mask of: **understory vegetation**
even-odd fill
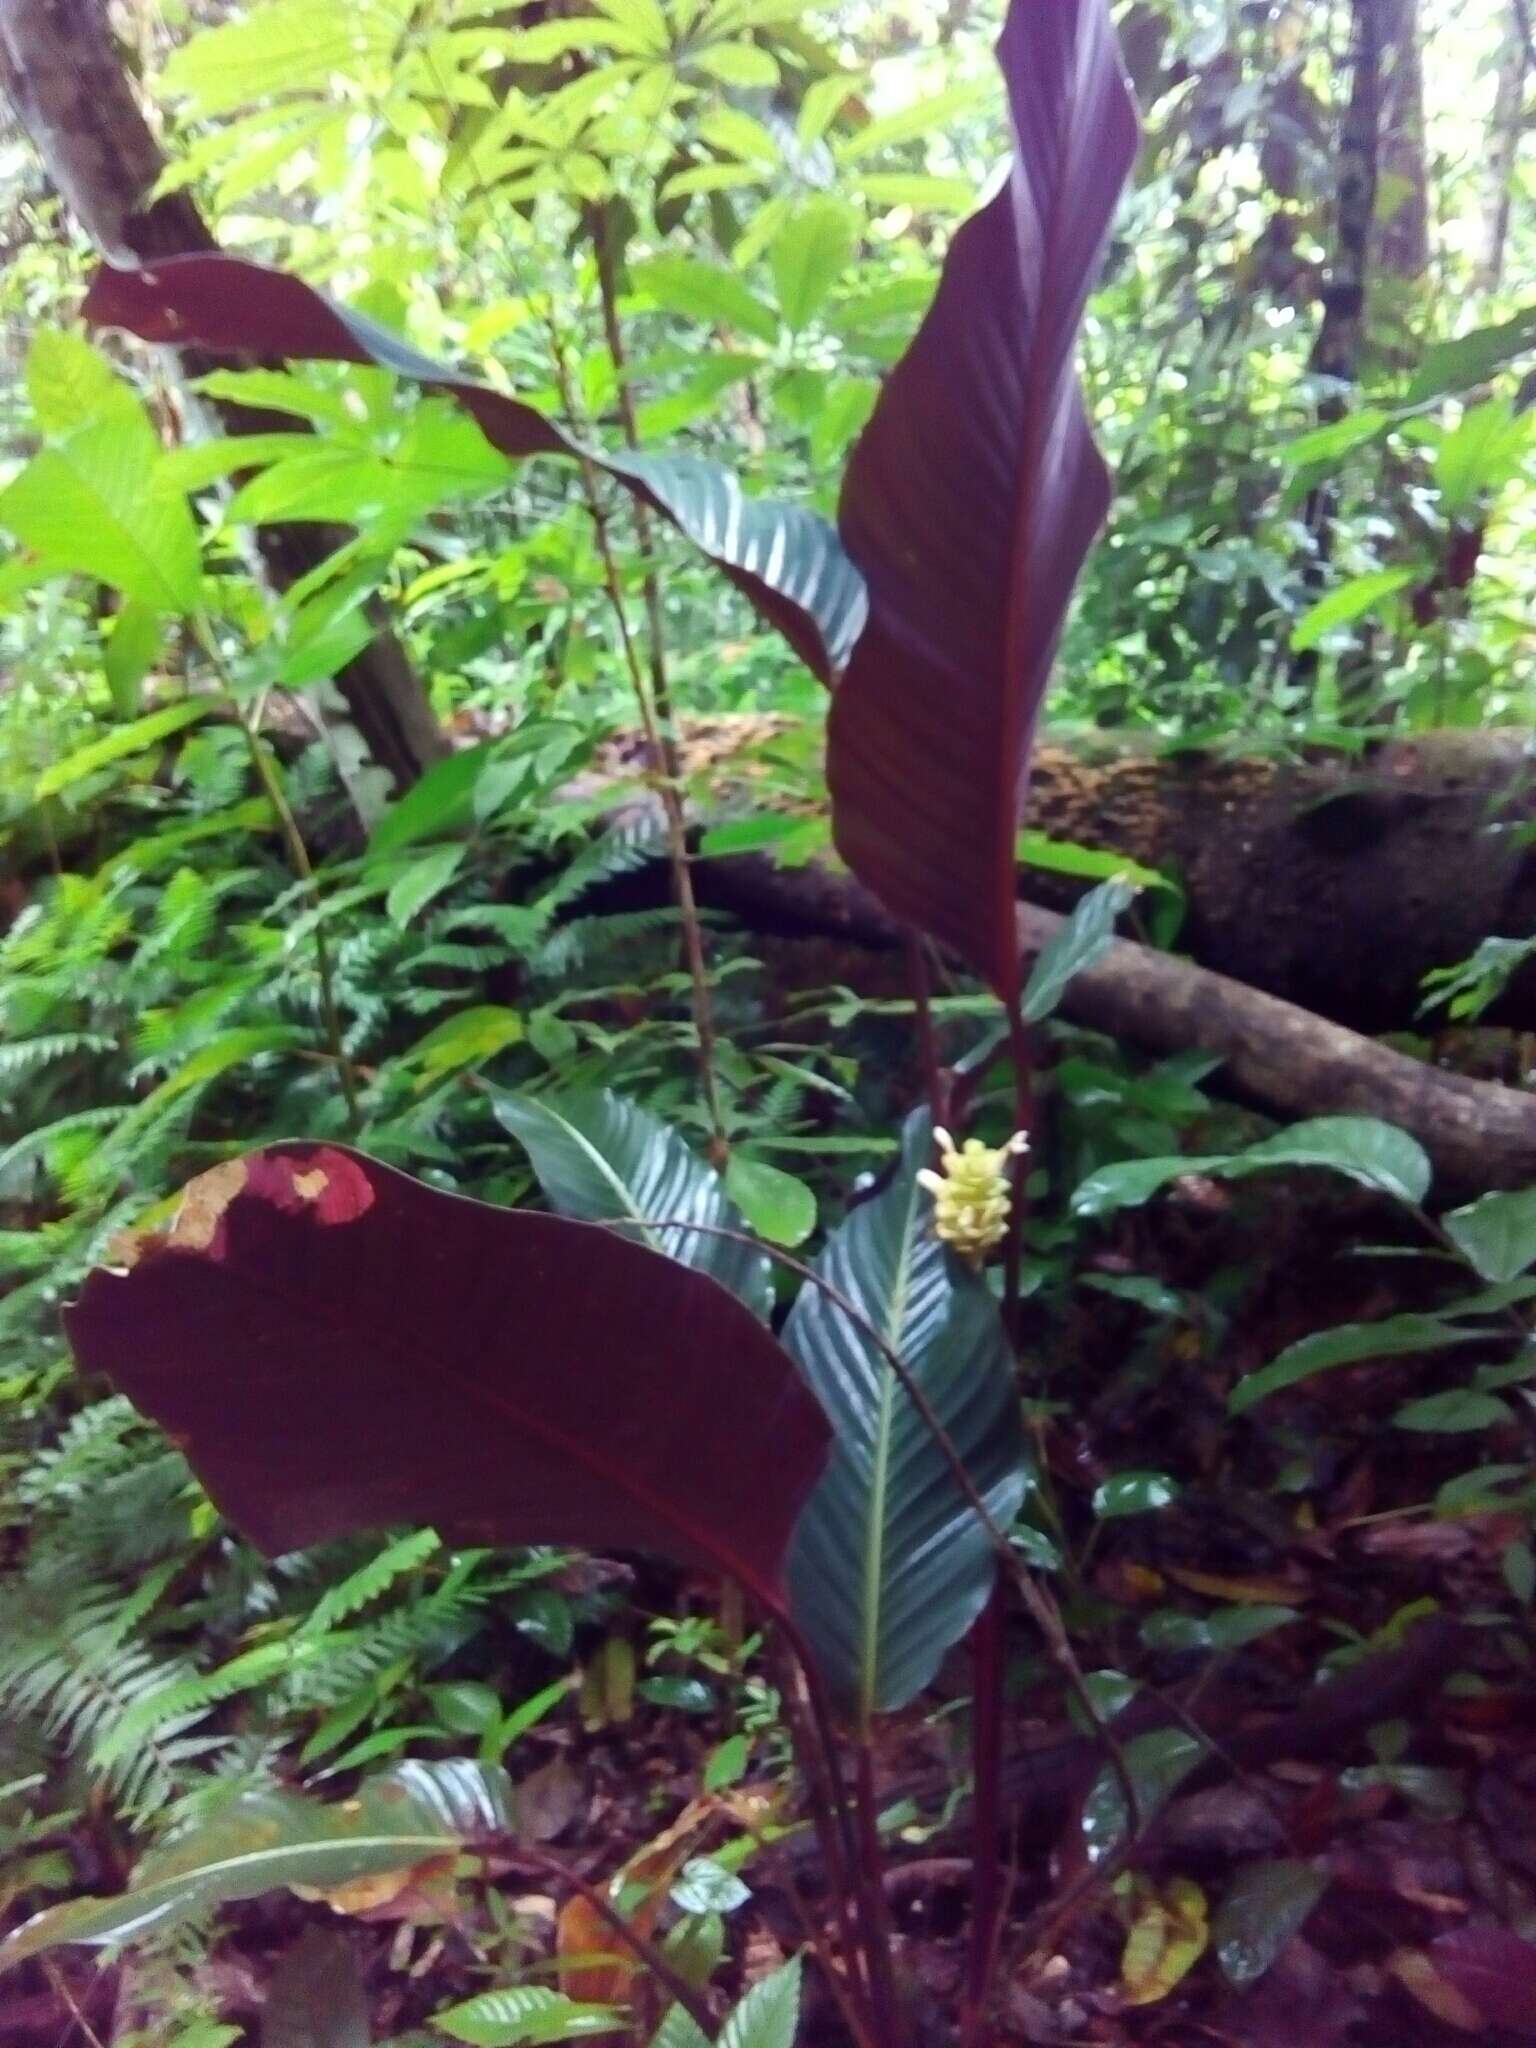
[[[1536,2040],[1536,1149],[1532,731],[1536,726],[1536,46],[1526,0],[949,0],[561,0],[183,0],[151,10],[2,0],[0,406],[0,2048],[495,2048],[585,2038],[663,2048],[1040,2043],[1434,2044]]]

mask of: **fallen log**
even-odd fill
[[[1228,976],[1131,940],[1116,940],[1101,963],[1078,974],[1067,987],[1061,1010],[1069,1019],[1160,1054],[1198,1047],[1223,1061],[1214,1084],[1282,1119],[1346,1113],[1375,1116],[1399,1125],[1420,1140],[1435,1166],[1439,1196],[1536,1182],[1536,1095],[1443,1071]],[[777,930],[795,930],[882,949],[903,944],[903,934],[875,900],[850,878],[815,863],[799,868],[777,868],[763,855],[741,855],[699,864],[697,877],[700,902]],[[1033,904],[1019,905],[1020,952],[1030,960],[1063,923],[1060,915]]]

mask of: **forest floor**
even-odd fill
[[[1403,1257],[1347,1255],[1381,1240],[1383,1216],[1366,1194],[1326,1195],[1304,1176],[1236,1189],[1187,1180],[1159,1208],[1126,1216],[1095,1255],[1103,1275],[1136,1273],[1214,1310],[1152,1325],[1134,1302],[1083,1289],[1037,1422],[1051,1505],[1073,1567],[1054,1581],[1085,1669],[1134,1676],[1140,1689],[1118,1730],[1144,1812],[1142,1840],[1124,1869],[1097,1883],[1092,1858],[1116,1806],[1101,1748],[1078,1728],[1021,1618],[1012,1633],[1010,1901],[999,1939],[1000,2041],[1048,2044],[1150,2042],[1268,2048],[1525,2042],[1536,2038],[1536,1848],[1536,1701],[1527,1587],[1509,1583],[1522,1524],[1503,1511],[1432,1512],[1437,1489],[1481,1462],[1528,1459],[1527,1443],[1389,1430],[1395,1404],[1438,1385],[1433,1359],[1377,1363],[1315,1377],[1265,1432],[1234,1432],[1224,1401],[1234,1377],[1322,1322],[1416,1306],[1419,1267]],[[307,1924],[341,1928],[363,1970],[376,2041],[392,2040],[511,1969],[548,1982],[561,1899],[546,1858],[603,1881],[697,1801],[704,1764],[729,1722],[642,1705],[594,1730],[571,1710],[522,1738],[516,1771],[541,1774],[537,1848],[509,1844],[474,1886],[433,1871],[321,1904],[281,1894],[225,1914],[196,1974],[211,2014],[254,2031],[272,1962]],[[883,1725],[878,1756],[893,1849],[886,1887],[919,2042],[951,2041],[966,1968],[969,1850],[948,1732],[968,1675],[957,1655],[935,1697]],[[0,1992],[2,2048],[110,2048],[134,2014],[134,1971],[69,1949]],[[731,1993],[777,1965],[823,1909],[804,1830],[752,1859],[723,1977]],[[1157,1511],[1095,1519],[1088,1505],[1108,1473],[1167,1474],[1177,1495]],[[121,1882],[121,1845],[90,1811],[63,1843],[86,1890]],[[709,1610],[714,1590],[621,1564],[635,1609]],[[704,1848],[764,1780],[771,1744],[760,1741],[745,1779],[692,1814]],[[830,2047],[846,2037],[812,1970],[801,2040]]]

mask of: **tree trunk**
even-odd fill
[[[1393,0],[1353,0],[1350,93],[1339,137],[1334,214],[1334,244],[1322,295],[1323,316],[1308,363],[1309,373],[1331,381],[1318,402],[1318,421],[1325,425],[1343,418],[1347,409],[1346,388],[1358,381],[1365,330],[1369,265],[1377,190],[1382,88],[1381,10]],[[1333,549],[1333,530],[1339,496],[1332,478],[1317,483],[1307,495],[1302,518],[1312,546],[1303,571],[1308,603],[1321,595]],[[1309,691],[1315,687],[1321,662],[1315,649],[1294,656],[1291,672],[1296,683]],[[1368,657],[1353,664],[1350,676],[1341,677],[1341,697],[1358,695],[1358,676],[1369,669]]]
[[[0,81],[60,195],[105,256],[124,266],[215,248],[212,236],[186,192],[149,200],[164,163],[108,30],[103,0],[0,0]],[[336,684],[369,754],[402,789],[450,749],[425,693],[398,641],[381,625],[372,645],[337,674]],[[323,561],[338,541],[335,529],[296,526],[259,529],[258,544],[269,575],[281,590]],[[221,406],[223,424],[231,434],[294,423]],[[207,358],[187,362],[194,374],[212,366]]]
[[[1199,1048],[1221,1062],[1211,1086],[1285,1120],[1335,1114],[1377,1117],[1398,1125],[1420,1141],[1435,1167],[1440,1195],[1468,1194],[1536,1182],[1536,1094],[1446,1072],[1201,966],[1132,941],[1117,940],[1099,963],[1074,975],[1061,1002],[1064,1017],[1162,1055]],[[904,944],[903,932],[857,883],[817,866],[779,870],[758,854],[707,862],[700,873],[699,901],[734,911],[755,927],[777,926],[827,934],[849,944],[894,948]],[[1059,914],[1022,903],[1018,915],[1019,946],[1026,961],[1034,958],[1062,927]]]
[[[1378,187],[1388,187],[1378,212],[1373,251],[1374,264],[1391,275],[1409,281],[1421,279],[1429,266],[1429,208],[1423,79],[1418,0],[1378,0],[1381,62],[1381,101],[1377,155]]]
[[[1439,733],[1381,744],[1355,757],[1335,753],[1299,760],[1109,750],[1103,742],[1048,743],[1037,751],[1026,820],[1031,829],[1155,868],[1177,881],[1187,904],[1176,944],[1202,966],[1364,1032],[1413,1028],[1427,971],[1464,961],[1488,935],[1523,937],[1536,932],[1536,856],[1525,843],[1536,821],[1532,734],[1512,731]],[[684,724],[684,771],[752,799],[752,782],[731,772],[732,748],[719,720]],[[1020,894],[1050,909],[1070,909],[1086,884],[1032,865],[1021,870]],[[1536,973],[1515,981],[1499,1020],[1536,1029]],[[817,909],[817,928],[836,930],[837,910],[829,901]],[[697,878],[707,900],[717,862],[704,861]],[[749,737],[763,737],[762,720],[742,721]]]
[[[1521,21],[1514,0],[1508,0],[1504,38],[1499,57],[1495,101],[1488,129],[1483,187],[1481,244],[1474,280],[1476,290],[1495,292],[1502,283],[1510,217],[1512,184],[1521,136],[1528,54]]]

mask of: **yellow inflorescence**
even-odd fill
[[[1011,1205],[1010,1160],[1029,1149],[1026,1134],[1017,1132],[1000,1147],[990,1147],[973,1137],[958,1148],[948,1131],[937,1127],[933,1133],[940,1152],[940,1168],[920,1170],[916,1179],[934,1195],[934,1227],[936,1236],[978,1267],[989,1252],[1004,1239]]]

